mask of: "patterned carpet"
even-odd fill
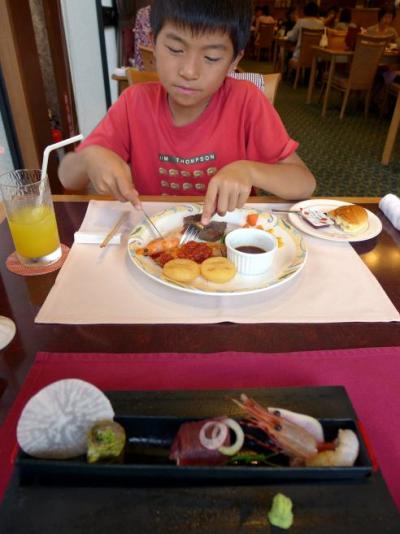
[[[350,98],[345,117],[341,122],[339,115],[342,95],[332,90],[326,118],[320,116],[322,104],[318,102],[319,87],[315,91],[312,104],[306,105],[306,85],[301,85],[295,92],[289,82],[285,80],[280,83],[277,95],[276,107],[282,118],[290,135],[300,143],[298,152],[315,175],[318,185],[315,195],[322,196],[382,196],[390,192],[400,195],[400,132],[394,148],[390,164],[386,167],[380,164],[383,148],[390,122],[389,118],[380,118],[377,112],[371,111],[367,119],[364,118],[362,100],[358,104],[356,96]],[[271,64],[266,62],[246,61],[240,65],[245,71],[271,73]]]

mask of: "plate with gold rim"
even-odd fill
[[[259,213],[257,224],[277,237],[279,246],[271,269],[263,275],[251,276],[237,274],[228,282],[221,284],[210,282],[199,276],[189,284],[184,284],[167,279],[163,274],[162,268],[149,257],[137,253],[138,249],[144,247],[155,238],[154,233],[149,224],[144,220],[133,229],[128,238],[128,254],[134,265],[148,277],[166,286],[190,293],[208,295],[230,295],[234,296],[259,292],[269,290],[286,283],[300,273],[306,262],[307,252],[302,234],[282,218],[278,218],[269,211],[261,211],[250,208],[241,208],[222,216],[214,215],[212,220],[227,222],[228,227],[239,227],[245,225],[248,214]],[[198,204],[179,204],[151,216],[151,220],[161,233],[165,236],[175,231],[182,229],[184,217],[201,213],[204,206]]]

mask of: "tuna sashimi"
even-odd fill
[[[212,419],[193,422],[183,423],[180,427],[171,447],[169,459],[176,460],[177,465],[184,465],[203,466],[218,465],[226,463],[230,458],[216,450],[211,450],[206,448],[201,444],[199,436],[201,428],[209,421],[216,421],[221,419]],[[230,438],[229,434],[222,445],[230,445]]]

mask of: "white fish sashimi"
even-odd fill
[[[22,450],[31,456],[44,459],[63,459],[72,458],[86,453],[87,443],[87,433],[94,424],[102,420],[114,418],[114,412],[110,402],[103,392],[90,383],[77,379],[66,379],[52,383],[41,390],[28,401],[21,414],[17,427],[17,440]]]
[[[321,443],[325,441],[324,436],[323,429],[321,424],[318,420],[311,416],[295,412],[281,408],[277,407],[268,407],[268,411],[272,413],[277,412],[285,419],[301,427],[306,430],[315,438],[318,443]]]

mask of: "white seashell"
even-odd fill
[[[17,439],[20,446],[25,453],[38,458],[53,459],[66,459],[85,454],[87,447],[87,433],[94,424],[104,419],[113,419],[114,412],[109,400],[98,388],[87,382],[77,379],[66,379],[52,383],[41,390],[28,401],[21,414],[17,428]]]

